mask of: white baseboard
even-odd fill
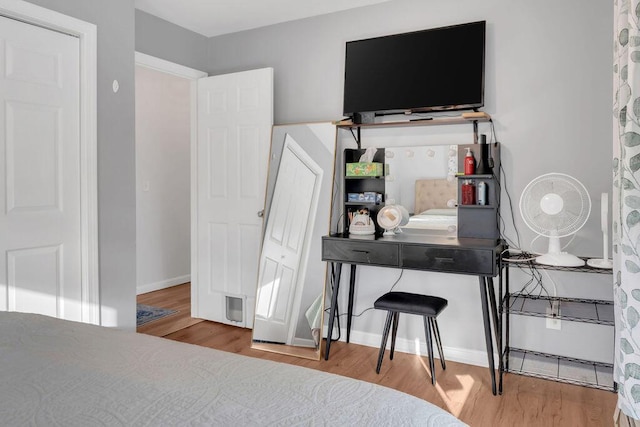
[[[187,275],[179,276],[161,281],[137,286],[136,291],[138,295],[158,290],[167,288],[181,284],[192,281],[189,274]]]
[[[445,355],[445,360],[484,367],[488,367],[487,352],[483,351],[444,346],[443,351]],[[419,339],[419,348],[416,350],[416,343],[412,340],[401,338],[396,339],[395,351],[413,354],[427,355],[426,344],[424,338]],[[350,343],[358,344],[373,347],[379,349],[382,337],[381,334],[366,333],[357,331],[352,331],[350,337]],[[346,328],[341,331],[341,341],[346,341]],[[498,355],[494,352],[494,359],[497,367],[498,359]],[[439,357],[436,349],[434,340],[434,356]],[[388,339],[387,348],[389,348],[391,339]]]

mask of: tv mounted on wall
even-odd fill
[[[373,112],[380,115],[402,113],[472,109],[484,106],[484,74],[486,21],[475,22],[394,35],[347,42],[346,48],[343,115],[353,117],[355,113]]]

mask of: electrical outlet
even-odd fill
[[[546,328],[551,329],[557,330],[561,330],[560,309],[560,305],[559,301],[552,301],[551,307],[547,307],[546,310],[547,315],[546,322]]]

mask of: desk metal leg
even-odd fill
[[[488,295],[490,307],[494,329],[494,334],[496,342],[496,346],[501,349],[501,342],[502,340],[499,333],[500,331],[500,322],[498,314],[494,284],[493,278],[487,277],[485,280],[487,285],[488,291]]]
[[[488,276],[485,280],[487,284],[489,294],[489,298],[490,308],[492,313],[494,330],[494,334],[496,342],[496,346],[498,350],[498,369],[499,375],[502,370],[503,366],[502,355],[502,332],[501,319],[500,319],[496,302],[496,298],[494,286],[494,279]],[[501,381],[502,377],[500,375],[500,381],[498,390],[501,395],[502,392],[502,385]]]
[[[479,277],[480,291],[484,325],[488,361],[491,378],[493,395],[496,395],[496,388],[495,367],[493,353],[493,349],[491,325],[487,292],[487,283],[485,277]]]
[[[501,322],[500,326],[501,332],[501,337],[504,343],[500,349],[501,353],[499,387],[499,393],[502,394],[503,386],[503,377],[509,368],[509,360],[510,312],[510,301],[509,278],[509,268],[501,264],[500,269],[501,290],[502,288],[502,280],[504,280],[504,294],[500,292],[499,298],[505,298],[500,301],[501,307]],[[504,337],[502,334],[502,329],[504,326]]]
[[[511,306],[510,296],[509,281],[509,269],[510,268],[506,267],[504,272],[505,278],[505,346],[504,365],[504,369],[507,370],[509,369],[509,349],[510,345],[509,341],[510,333],[510,315],[509,310]]]
[[[502,396],[503,388],[503,383],[504,363],[505,365],[504,356],[505,356],[504,349],[504,337],[503,333],[504,321],[503,289],[503,274],[502,261],[499,264],[499,284],[497,298],[498,305],[499,325],[498,331],[499,329],[500,342],[498,345],[498,350],[500,358],[499,363],[499,372],[498,393]]]
[[[339,291],[340,279],[341,273],[342,263],[335,263],[335,274],[333,286],[329,319],[328,326],[327,336],[325,350],[325,360],[328,360],[329,356],[330,349],[332,337],[333,326],[336,315],[336,309]]]
[[[349,285],[348,306],[347,327],[346,338],[346,342],[349,343],[350,341],[350,332],[351,328],[353,307],[354,299],[354,294],[356,274],[356,265],[352,263],[350,271],[350,281]]]

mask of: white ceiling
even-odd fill
[[[304,18],[385,2],[391,0],[178,0],[135,0],[135,7],[143,11],[208,37],[241,31]]]

